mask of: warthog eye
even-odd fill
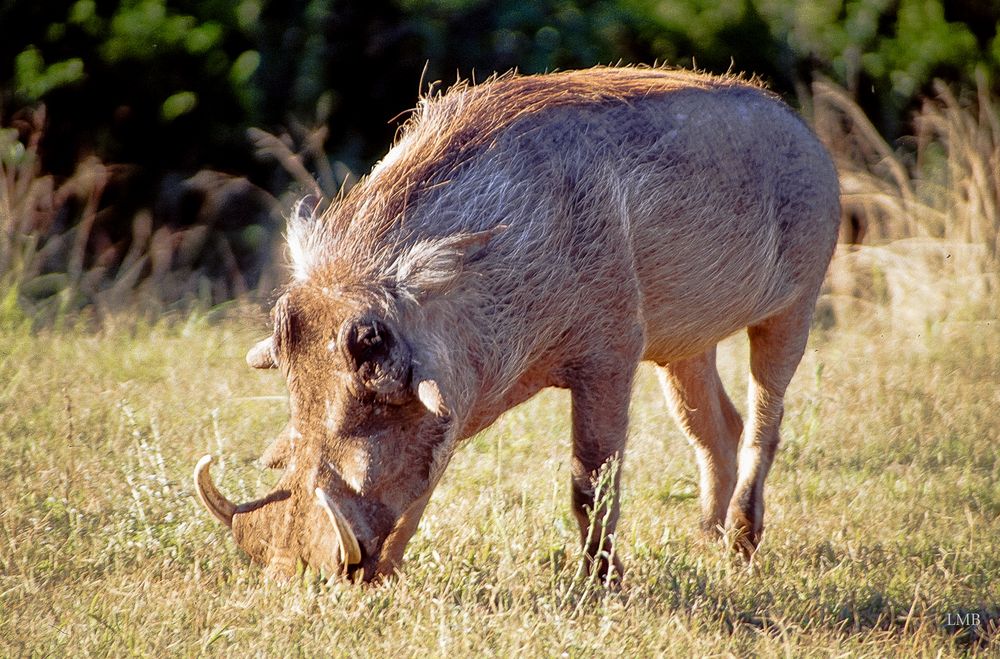
[[[365,363],[386,356],[391,346],[383,337],[390,338],[384,325],[378,321],[374,321],[369,325],[355,325],[348,338],[349,342],[348,349],[355,360],[355,366],[359,367]]]
[[[365,387],[374,393],[382,395],[391,395],[404,391],[409,383],[411,364],[409,349],[405,342],[396,337],[383,320],[370,318],[346,322],[337,343],[342,346],[353,368],[357,373]]]

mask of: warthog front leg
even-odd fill
[[[686,360],[664,364],[658,371],[663,391],[673,416],[694,448],[700,472],[700,494],[702,513],[701,527],[707,534],[717,537],[725,522],[727,511],[737,479],[737,452],[743,425],[741,417],[725,392],[716,367],[716,349],[714,346],[703,354]]]
[[[602,579],[609,578],[611,568],[617,576],[622,574],[622,566],[614,546],[614,535],[619,514],[619,497],[620,463],[624,456],[628,422],[628,410],[633,379],[638,359],[631,356],[604,360],[599,364],[589,364],[586,369],[576,369],[569,384],[572,400],[573,452],[572,469],[572,502],[587,560]],[[600,497],[595,497],[602,468],[612,470],[605,473]]]
[[[807,342],[809,326],[813,304],[796,306],[755,326],[748,328],[750,348],[750,375],[748,392],[749,412],[739,451],[738,482],[728,510],[726,526],[736,547],[749,558],[760,542],[763,530],[764,500],[764,483],[774,458],[779,441],[779,428],[783,415],[783,400],[785,391],[801,359]]]

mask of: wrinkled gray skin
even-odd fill
[[[606,525],[586,541],[596,472],[609,458],[624,456],[629,398],[636,365],[644,358],[658,364],[669,407],[690,440],[701,470],[702,527],[711,534],[725,530],[733,545],[749,556],[763,532],[763,486],[777,446],[785,389],[803,353],[815,300],[834,247],[839,217],[838,179],[830,158],[809,129],[780,101],[746,82],[683,72],[642,69],[597,69],[533,77],[508,77],[423,100],[392,150],[369,176],[317,218],[297,210],[290,221],[288,239],[294,277],[275,306],[273,334],[249,352],[251,366],[279,369],[288,382],[291,421],[263,458],[284,473],[275,491],[263,500],[235,507],[214,489],[204,461],[196,473],[202,500],[232,530],[239,545],[274,574],[291,574],[298,559],[329,573],[369,580],[395,572],[426,504],[458,444],[546,386],[569,388],[572,401],[572,501],[588,557],[602,574],[620,565],[612,552],[619,504],[597,512]],[[716,342],[746,327],[750,342],[749,410],[746,425],[723,390],[715,365]]]

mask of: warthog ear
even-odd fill
[[[421,241],[413,245],[411,249],[399,259],[396,270],[396,281],[400,289],[419,300],[433,294],[444,293],[456,283],[465,266],[478,260],[486,254],[488,243],[507,228],[504,224],[489,230],[475,233],[461,233],[443,238]]]
[[[246,361],[249,366],[258,369],[272,369],[276,368],[276,362],[274,354],[274,346],[273,337],[269,337],[255,344],[248,352],[246,356]]]
[[[411,356],[409,346],[390,329],[384,321],[369,316],[346,321],[339,332],[337,343],[342,348],[349,363],[357,373],[363,385],[369,390],[379,395],[388,396],[405,392],[410,380],[411,370]]]

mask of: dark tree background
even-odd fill
[[[977,67],[992,75],[1000,64],[1000,1],[883,0],[825,1],[759,0],[718,3],[699,0],[542,0],[538,2],[463,0],[241,0],[79,0],[75,2],[12,0],[0,4],[0,102],[7,117],[22,106],[45,102],[48,110],[45,156],[49,171],[69,174],[82,155],[94,153],[106,161],[134,163],[155,173],[210,167],[258,175],[244,131],[252,124],[275,129],[293,118],[313,119],[320,104],[330,125],[328,153],[356,169],[366,167],[386,149],[396,129],[389,119],[414,104],[420,80],[451,82],[457,75],[478,77],[515,68],[527,73],[619,62],[661,63],[757,73],[788,97],[817,71],[832,77],[862,96],[887,135],[899,131],[916,96],[937,76],[970,83]]]
[[[108,244],[121,246],[109,262],[123,259],[138,209],[155,208],[154,223],[184,226],[205,222],[199,179],[218,187],[223,178],[190,178],[203,169],[240,176],[276,197],[288,189],[289,178],[275,161],[258,158],[246,131],[255,126],[274,133],[293,125],[326,126],[325,157],[361,174],[389,147],[403,113],[432,80],[450,84],[457,76],[479,79],[514,68],[529,73],[613,63],[658,63],[757,74],[794,104],[816,74],[829,77],[846,86],[889,140],[907,132],[910,114],[937,76],[970,90],[983,80],[996,91],[1000,57],[1000,0],[737,0],[721,3],[710,0],[291,0],[0,0],[0,126],[18,126],[18,117],[44,104],[46,122],[40,147],[41,171],[59,178],[70,177],[89,156],[122,166],[118,179],[103,190],[101,204],[116,209],[102,217],[88,246],[95,255]],[[245,209],[210,226],[227,232],[237,264],[261,246],[261,232],[241,229],[264,222]]]

